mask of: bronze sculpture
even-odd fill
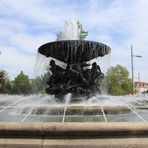
[[[90,66],[87,62],[91,60],[100,56],[103,56],[109,53],[111,49],[106,45],[101,43],[90,41],[71,40],[69,41],[58,41],[45,44],[41,46],[38,50],[39,52],[47,57],[51,57],[63,62],[67,64],[66,70],[56,64],[54,60],[50,60],[50,70],[52,73],[51,77],[47,80],[48,88],[46,88],[46,93],[61,96],[68,93],[72,93],[74,96],[78,96],[82,95],[84,96],[88,96],[97,92],[101,93],[100,92],[100,84],[104,77],[104,75],[101,71],[100,67],[95,61],[91,66],[93,67],[90,69],[86,66]]]

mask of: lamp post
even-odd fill
[[[141,58],[143,56],[138,55],[134,55],[133,52],[133,48],[131,44],[131,65],[132,79],[132,95],[134,92],[134,68],[133,57],[136,57]]]
[[[140,84],[140,73],[138,71],[138,81]]]

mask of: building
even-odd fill
[[[148,82],[134,82],[134,88],[140,93],[141,93],[148,90]]]

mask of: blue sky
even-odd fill
[[[0,0],[0,49],[1,53],[0,58],[0,69],[5,69],[8,73],[10,78],[12,79],[22,70],[32,78],[34,77],[34,68],[36,57],[37,50],[39,46],[47,42],[54,41],[56,38],[56,34],[63,29],[64,21],[74,14],[76,18],[80,20],[83,25],[85,30],[89,32],[89,36],[86,38],[89,40],[99,41],[108,45],[112,48],[111,59],[111,65],[114,66],[120,64],[127,67],[130,72],[130,47],[133,43],[134,54],[139,54],[143,56],[142,58],[134,58],[134,66],[135,80],[137,80],[138,71],[139,73],[140,71],[141,81],[148,81],[148,66],[147,62],[148,54],[147,50],[148,50],[148,0],[79,0],[12,0]]]

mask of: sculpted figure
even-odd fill
[[[104,77],[104,75],[101,71],[100,67],[95,61],[92,65],[92,68],[90,69],[85,70],[82,68],[86,68],[85,67],[90,65],[86,63],[68,64],[66,70],[57,65],[56,65],[54,60],[51,60],[50,63],[50,70],[52,73],[52,74],[47,83],[49,86],[46,90],[47,93],[60,95],[65,94],[70,92],[75,95],[79,95],[83,94],[87,95],[93,92],[99,91],[100,93],[99,87],[101,86],[99,86],[101,82]]]
[[[55,61],[53,60],[51,60],[49,66],[50,64],[50,70],[52,73],[51,77],[50,77],[48,82],[46,83],[49,85],[53,87],[55,87],[56,84],[60,82],[61,82],[62,78],[63,79],[62,75],[64,74],[65,70],[59,66],[55,64]]]
[[[97,78],[97,77],[101,72],[100,66],[96,64],[98,63],[94,62],[92,65],[91,72],[90,70],[91,76],[91,82],[94,83],[96,78]]]
[[[91,84],[92,91],[96,92],[97,90],[100,94],[100,84],[103,78],[104,78],[104,74],[102,73],[99,64],[98,66],[96,62],[95,61],[92,65],[92,67],[90,71],[90,86]]]

